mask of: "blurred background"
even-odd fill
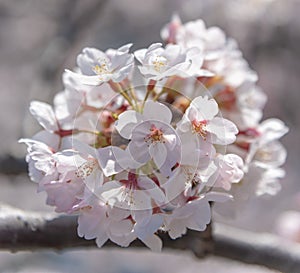
[[[26,148],[16,142],[19,138],[32,136],[38,129],[37,123],[30,117],[28,107],[31,100],[36,99],[51,103],[55,94],[62,89],[61,74],[64,69],[75,66],[76,56],[84,46],[93,46],[104,50],[109,47],[116,48],[128,42],[134,42],[134,50],[160,40],[160,30],[164,24],[168,22],[174,12],[178,13],[184,22],[200,18],[204,19],[208,26],[219,26],[231,37],[237,40],[245,57],[259,76],[259,84],[269,97],[265,110],[264,118],[275,117],[284,120],[289,127],[291,132],[281,140],[289,152],[285,168],[287,174],[282,183],[282,191],[276,197],[265,197],[251,200],[237,218],[221,220],[235,226],[259,232],[274,232],[280,216],[285,212],[291,210],[300,210],[299,168],[300,140],[300,19],[299,15],[300,1],[296,0],[200,0],[153,0],[149,1],[125,0],[0,0],[0,139],[0,201],[24,209],[30,209],[38,211],[52,211],[45,204],[45,195],[36,193],[36,185],[29,181],[26,173],[16,174],[25,167],[22,160],[16,161],[12,158],[24,158]],[[261,267],[248,265],[213,257],[198,261],[189,253],[168,252],[160,254],[154,254],[147,251],[119,250],[84,250],[58,253],[48,252],[11,254],[0,251],[0,272],[112,272],[163,272],[166,265],[173,272],[239,272],[274,272]]]

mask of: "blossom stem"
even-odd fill
[[[87,133],[96,135],[100,135],[102,133],[100,131],[96,131],[82,130],[76,130],[76,133]]]
[[[123,96],[128,102],[133,109],[135,109],[135,106],[133,104],[131,99],[128,95],[125,89],[124,91],[121,85],[121,84],[113,82],[114,81],[110,81],[108,82],[112,89],[116,92]]]
[[[122,89],[123,90],[127,90],[125,91],[129,90],[130,95],[134,101],[136,106],[137,106],[137,98],[133,87],[128,78],[124,79],[121,83],[120,81],[120,85]]]
[[[162,89],[161,92],[160,92],[155,96],[153,100],[156,101],[165,93],[166,93],[170,94],[173,90],[173,87],[176,82],[176,80],[179,78],[177,77],[170,77],[165,84]]]
[[[151,79],[149,82],[149,84],[147,86],[147,91],[145,97],[143,101],[142,108],[143,108],[145,103],[147,100],[149,96],[153,91],[155,87],[156,83],[156,81]]]
[[[153,99],[153,101],[157,101],[160,97],[161,96],[168,91],[164,88],[163,89],[163,90],[156,95]]]

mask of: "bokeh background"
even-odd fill
[[[259,76],[259,84],[267,94],[269,98],[264,114],[264,118],[275,117],[283,119],[290,128],[290,133],[281,140],[289,152],[285,168],[287,172],[286,178],[282,181],[282,191],[275,197],[266,197],[250,200],[248,204],[235,219],[219,219],[234,226],[259,232],[273,232],[280,215],[287,210],[300,210],[299,164],[300,160],[300,30],[300,0],[152,0],[147,1],[131,0],[0,0],[0,164],[0,201],[20,208],[41,211],[53,210],[45,205],[45,195],[36,193],[36,185],[29,181],[26,174],[7,174],[5,170],[10,169],[14,172],[11,158],[24,158],[25,148],[16,142],[21,137],[29,137],[38,130],[37,124],[29,115],[28,107],[31,100],[36,99],[51,103],[55,94],[62,89],[61,74],[63,70],[74,66],[76,57],[83,47],[92,46],[104,49],[111,47],[116,48],[128,42],[134,42],[134,49],[145,47],[152,43],[160,40],[160,29],[176,11],[184,21],[203,18],[208,26],[218,25],[230,36],[237,40],[245,57]],[[164,272],[166,268],[173,272],[274,272],[261,267],[248,265],[213,257],[198,261],[189,253],[168,252],[161,254],[154,254],[147,251],[119,250],[84,250],[57,253],[49,252],[11,254],[0,251],[0,272],[130,272]]]

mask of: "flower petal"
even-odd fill
[[[172,114],[169,108],[163,104],[158,102],[148,101],[145,104],[143,114],[145,118],[145,119],[149,120],[154,119],[152,120],[160,121],[165,123],[170,124],[170,123],[172,119]]]
[[[235,124],[229,120],[218,117],[215,117],[208,123],[206,127],[208,132],[210,132],[211,142],[215,144],[223,145],[227,145],[233,143],[236,139],[236,135],[238,132],[238,130]]]
[[[149,219],[144,217],[145,221],[141,221],[137,222],[134,226],[134,231],[137,235],[138,238],[142,240],[146,240],[148,238],[153,236],[153,235],[163,223],[163,218],[161,215],[157,214],[155,214]]]
[[[156,235],[151,235],[153,236],[150,236],[145,239],[141,240],[143,243],[153,251],[158,252],[160,252],[162,248],[162,242],[160,238]]]
[[[130,139],[131,137],[133,128],[138,124],[143,121],[143,119],[142,115],[137,112],[133,110],[129,110],[124,112],[118,117],[118,119],[115,124],[115,127],[121,136],[127,139]]]
[[[54,112],[52,108],[49,104],[42,102],[36,101],[32,101],[29,109],[31,113],[37,120],[43,128],[44,127],[47,131],[54,132],[60,129],[59,128]]]
[[[79,81],[81,84],[93,86],[97,86],[103,83],[103,82],[98,75],[89,76],[77,73],[71,71],[66,69],[65,72],[65,73],[70,74],[67,76],[72,77],[73,77],[75,81]]]
[[[153,159],[153,160],[156,165],[159,170],[164,163],[165,163],[167,156],[167,150],[166,146],[162,143],[155,143],[151,145],[150,144],[149,151],[150,155]]]
[[[210,120],[217,115],[218,111],[219,111],[218,106],[218,105],[214,99],[210,99],[206,96],[202,97],[203,96],[198,96],[200,97],[196,97],[191,103],[191,106],[195,107],[201,114],[202,115],[204,120]]]

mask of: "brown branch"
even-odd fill
[[[245,263],[261,265],[284,272],[292,273],[300,272],[300,246],[299,244],[287,241],[277,236],[267,233],[257,233],[239,229],[225,225],[215,224],[214,226],[213,237],[214,243],[213,254],[231,259],[240,261]]]
[[[288,242],[270,234],[259,234],[219,224],[215,224],[213,234],[210,227],[204,232],[188,231],[187,235],[175,240],[170,239],[166,233],[159,233],[165,248],[169,248],[181,250],[190,250],[199,258],[203,257],[209,254],[216,255],[248,263],[262,265],[285,272],[300,272],[300,246],[294,243]],[[96,247],[93,240],[88,241],[78,237],[76,232],[77,224],[77,220],[75,216],[59,216],[52,214],[43,214],[23,211],[4,205],[0,205],[0,249],[14,251],[29,250],[48,249],[59,250],[80,247]],[[141,247],[144,245],[139,241],[134,241],[131,246],[134,247]],[[111,242],[107,242],[104,247],[118,247]]]
[[[94,240],[86,240],[78,237],[76,232],[77,224],[77,216],[59,216],[56,214],[43,214],[24,211],[5,205],[0,205],[0,249],[5,250],[9,250],[14,252],[24,250],[35,250],[44,248],[49,249],[60,250],[69,248],[84,247],[96,247]],[[188,249],[192,251],[197,257],[202,257],[211,252],[212,243],[211,234],[211,229],[209,228],[204,232],[189,231],[187,236],[177,240],[170,239],[168,235],[164,233],[159,234],[163,241],[164,247],[183,250]],[[130,246],[139,247],[145,246],[140,241],[136,240]],[[109,241],[104,245],[107,247],[118,247],[113,243]]]

